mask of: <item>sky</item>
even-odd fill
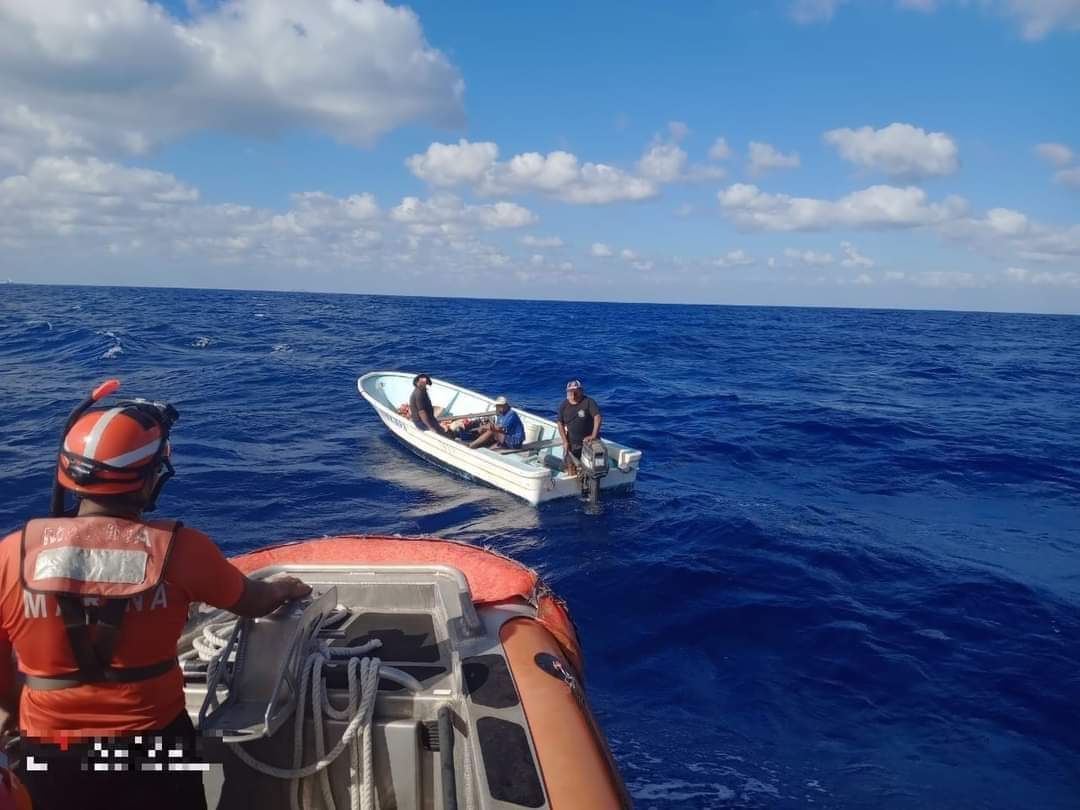
[[[1080,314],[1080,0],[716,0],[712,2],[418,2],[407,5],[364,0],[48,0],[4,0],[0,5],[0,281],[137,285],[544,299],[991,310]]]

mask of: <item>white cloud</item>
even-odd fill
[[[381,214],[374,196],[370,194],[353,195],[343,199],[321,192],[304,192],[292,195],[294,208],[285,214],[274,216],[271,220],[271,227],[279,231],[299,236],[312,234],[330,222],[352,221],[358,223],[374,219]]]
[[[835,201],[766,193],[753,185],[735,184],[719,192],[718,196],[723,212],[742,228],[778,231],[817,230],[840,226],[863,228],[902,228],[936,224],[949,218],[960,205],[959,201],[949,200],[944,204],[928,203],[925,191],[911,186],[903,188],[879,185],[855,192]]]
[[[680,147],[673,143],[654,143],[643,155],[638,162],[637,167],[638,173],[644,177],[659,183],[672,183],[681,177],[688,158],[687,153]]]
[[[1080,225],[1060,227],[1042,224],[1032,220],[1021,212],[1002,208],[992,209],[982,216],[961,216],[943,224],[939,229],[946,237],[967,242],[987,252],[1011,254],[1023,260],[1048,263],[1075,262],[1080,259]]]
[[[1072,151],[1068,146],[1058,143],[1040,143],[1035,148],[1036,154],[1041,158],[1049,162],[1058,168],[1063,168],[1072,162],[1074,155]]]
[[[621,169],[602,164],[586,163],[578,168],[575,160],[571,154],[564,165],[573,171],[573,179],[562,184],[556,195],[565,202],[577,204],[603,204],[621,201],[637,201],[656,196],[658,190],[653,182],[630,175]],[[519,183],[527,187],[531,182],[538,181],[543,184],[548,176],[548,170],[555,159],[563,163],[562,158],[567,153],[551,153],[546,159],[538,155],[524,155],[515,157],[511,162],[511,187]]]
[[[784,256],[793,262],[813,266],[822,266],[834,263],[834,256],[830,253],[820,253],[810,250],[801,251],[796,249],[789,248],[784,250]]]
[[[95,256],[136,257],[140,266],[187,257],[204,266],[254,260],[260,267],[286,265],[292,269],[319,266],[344,266],[369,259],[382,242],[382,217],[375,199],[369,193],[340,198],[316,191],[293,195],[290,209],[281,213],[234,204],[202,205],[197,190],[164,173],[121,166],[94,158],[41,157],[24,171],[0,180],[0,243],[38,261],[45,255],[83,263]]]
[[[1033,272],[1025,268],[1009,267],[1005,274],[1007,280],[1011,282],[1036,286],[1075,287],[1080,287],[1080,272],[1070,271],[1055,272],[1049,271],[1043,271]]]
[[[891,176],[913,178],[954,174],[959,167],[958,148],[953,138],[942,132],[928,133],[924,130],[905,123],[894,123],[877,131],[866,125],[856,130],[848,128],[831,130],[825,133],[824,140],[835,147],[844,159],[862,167],[881,171]]]
[[[165,227],[178,210],[197,202],[199,193],[169,174],[143,169],[126,168],[94,158],[81,159],[45,157],[36,160],[25,173],[10,176],[0,181],[0,239],[10,244],[70,237],[77,237],[90,242],[120,238],[141,238],[146,227]]]
[[[432,143],[424,153],[411,156],[404,161],[414,175],[436,187],[470,186],[479,194],[490,196],[532,192],[547,195],[571,204],[605,204],[623,201],[638,201],[656,196],[662,184],[714,180],[725,176],[721,167],[688,164],[688,155],[677,142],[689,132],[685,124],[672,121],[668,126],[670,139],[654,138],[637,163],[636,174],[611,165],[589,162],[581,163],[575,154],[559,150],[544,154],[532,152],[518,154],[505,161],[499,161],[497,144],[490,142],[470,142],[464,139],[455,144]]]
[[[726,173],[724,169],[715,166],[701,165],[688,165],[688,153],[678,145],[678,141],[689,131],[684,126],[674,122],[668,126],[672,133],[672,140],[664,141],[656,137],[639,160],[636,167],[639,175],[658,184],[667,184],[679,182],[701,182],[721,179]]]
[[[841,266],[848,268],[862,268],[869,269],[875,267],[875,262],[868,257],[860,253],[856,247],[849,242],[841,242],[841,247],[844,253],[844,258],[840,261]]]
[[[1040,40],[1057,29],[1072,30],[1080,29],[1080,0],[982,0],[976,4],[968,0],[952,0],[958,5],[989,9],[999,14],[1016,19],[1020,26],[1022,36],[1029,40]],[[828,21],[833,17],[841,5],[850,0],[792,0],[789,8],[791,17],[798,23],[805,24]],[[945,4],[947,0],[894,0],[898,8],[926,13],[931,13]]]
[[[406,164],[413,174],[434,186],[451,186],[463,183],[471,184],[480,182],[495,163],[498,155],[498,146],[491,142],[481,142],[471,143],[462,138],[457,144],[432,143],[424,154],[413,155],[406,160]]]
[[[638,256],[636,252],[630,249],[621,249],[620,254],[621,258],[628,261],[633,261],[638,259]]]
[[[564,245],[564,241],[560,238],[556,236],[546,237],[540,237],[533,235],[527,235],[521,238],[522,245],[537,248],[559,248]]]
[[[907,276],[907,280],[919,287],[938,288],[971,288],[983,285],[983,280],[977,275],[971,272],[955,271],[928,271]]]
[[[541,254],[533,254],[530,258],[531,263],[535,266],[543,265],[545,261],[545,257]]]
[[[600,204],[647,199],[658,194],[658,186],[651,180],[635,176],[615,167],[596,163],[580,163],[575,155],[564,151],[556,151],[543,155],[535,152],[519,154],[504,162],[497,161],[497,146],[491,143],[473,144],[463,139],[457,144],[432,144],[424,154],[411,156],[406,163],[417,176],[436,185],[471,184],[480,194],[495,195],[525,192],[537,192],[574,204]]]
[[[742,249],[737,249],[728,252],[722,256],[715,259],[711,262],[715,266],[725,268],[750,265],[754,264],[754,260]]]
[[[732,152],[725,138],[723,137],[718,137],[711,146],[708,152],[708,157],[713,160],[720,161],[728,159],[732,156]]]
[[[1055,174],[1055,181],[1058,183],[1074,189],[1080,189],[1080,167],[1073,167],[1075,168],[1065,169],[1060,171]]]
[[[687,172],[681,179],[686,182],[704,182],[715,181],[723,179],[727,174],[726,170],[722,167],[696,164],[690,166]]]
[[[1020,24],[1023,37],[1029,40],[1040,40],[1056,29],[1075,30],[1080,29],[1080,0],[997,0],[996,4],[1004,14],[1017,18]]]
[[[656,264],[651,260],[642,260],[640,261],[635,261],[632,265],[634,269],[645,272],[653,270]]]
[[[837,9],[846,0],[793,0],[790,7],[791,16],[797,22],[804,24],[830,20],[835,14]]]
[[[1030,224],[1028,218],[1022,213],[1008,209],[996,208],[988,211],[985,220],[988,227],[998,235],[1009,237],[1019,236],[1027,232]]]
[[[501,201],[488,206],[476,206],[473,210],[478,211],[478,219],[485,227],[493,229],[518,228],[533,224],[538,221],[538,217],[532,212],[516,203]]]
[[[971,214],[962,198],[950,197],[941,202],[930,202],[925,191],[916,187],[873,186],[833,201],[765,193],[754,185],[736,184],[718,192],[722,212],[738,226],[745,229],[783,232],[821,230],[832,228],[885,229],[932,227],[947,238],[968,243],[986,252],[1010,254],[1026,261],[1060,262],[1080,260],[1080,226],[1050,226],[1031,221],[1023,212],[1002,208],[994,208],[981,215]],[[857,262],[857,250],[853,255],[845,250],[846,260]]]
[[[759,175],[773,169],[797,168],[800,164],[800,159],[797,153],[783,154],[770,144],[755,141],[749,144],[749,157],[748,170],[751,175]]]
[[[443,192],[434,195],[425,201],[413,196],[404,198],[401,203],[390,212],[390,219],[409,226],[415,233],[427,234],[439,232],[449,235],[464,233],[476,226],[486,229],[512,229],[534,224],[537,220],[536,214],[512,202],[498,202],[491,205],[469,205],[453,194]]]
[[[198,198],[198,191],[185,185],[171,175],[150,170],[124,167],[94,158],[79,160],[69,158],[47,157],[36,160],[25,179],[45,193],[66,192],[83,195],[108,205],[126,198],[142,198],[146,202],[162,203],[195,202]],[[19,184],[25,178],[14,176],[2,181],[5,186]]]
[[[593,257],[606,258],[613,256],[614,254],[613,250],[606,244],[600,242],[591,244],[590,253]]]
[[[367,2],[293,3],[286,0],[230,0],[204,9],[197,3],[191,19],[181,21],[147,0],[96,0],[91,11],[83,0],[8,0],[0,5],[0,109],[6,109],[0,145],[28,129],[46,135],[20,156],[22,164],[49,150],[91,147],[138,154],[158,143],[196,131],[214,130],[266,136],[294,128],[319,129],[346,143],[369,146],[378,135],[412,121],[454,126],[461,121],[464,83],[444,55],[427,44],[415,12],[376,0]]]
[[[674,141],[680,141],[686,137],[690,131],[688,125],[683,122],[677,121],[671,121],[668,125],[669,134]]]
[[[35,155],[46,153],[84,153],[90,151],[92,145],[84,138],[63,128],[58,121],[38,114],[23,103],[0,110],[0,165],[7,165],[20,169],[25,168]]]

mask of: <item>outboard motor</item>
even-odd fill
[[[608,474],[608,460],[607,449],[601,440],[592,441],[586,440],[582,447],[579,468],[579,474],[583,493],[587,495],[589,502],[593,504],[598,503],[599,497],[600,479]]]

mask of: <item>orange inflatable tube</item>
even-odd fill
[[[475,605],[524,602],[535,607],[540,621],[549,628],[579,679],[584,676],[583,661],[575,628],[564,603],[549,590],[535,571],[498,553],[462,542],[428,538],[409,538],[374,536],[348,536],[274,545],[231,558],[231,562],[246,574],[271,566],[295,564],[381,565],[424,564],[445,564],[461,570],[466,576]]]
[[[613,810],[632,807],[615,765],[585,701],[581,685],[562,656],[561,646],[542,623],[526,618],[516,618],[505,623],[500,630],[501,641],[517,688],[533,739],[550,806],[554,810]]]

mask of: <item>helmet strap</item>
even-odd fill
[[[175,470],[166,456],[161,459],[161,466],[164,470],[159,474],[149,499],[141,511],[147,512],[154,511],[157,505],[157,500],[166,481],[175,476]]]

